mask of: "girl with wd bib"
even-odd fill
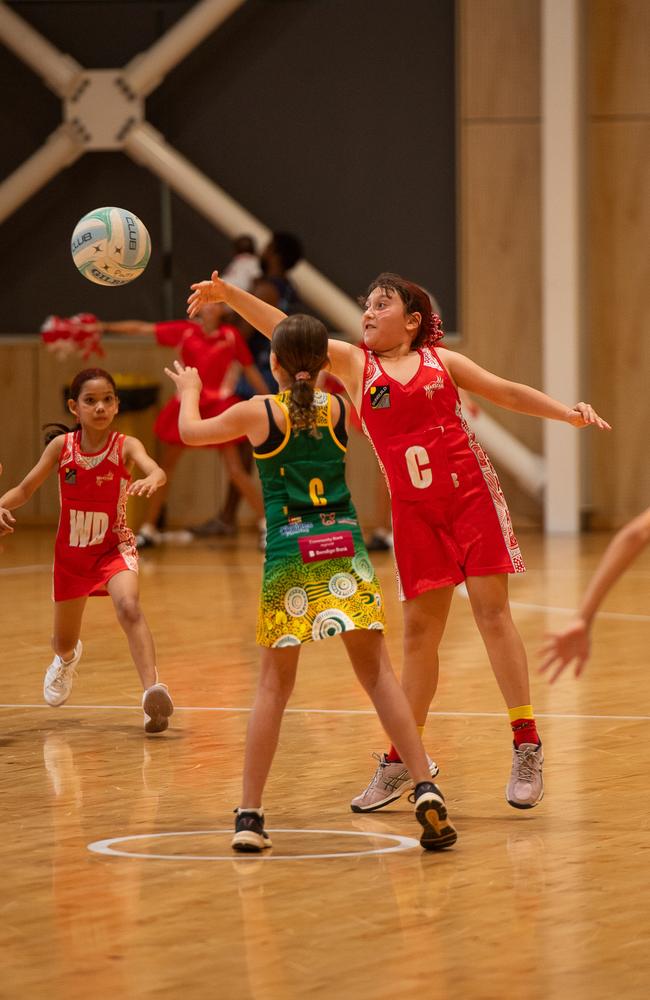
[[[165,472],[152,460],[139,440],[110,429],[119,407],[115,383],[110,373],[96,367],[79,372],[72,381],[68,408],[78,421],[73,431],[61,424],[46,424],[47,445],[38,462],[19,484],[0,497],[0,534],[12,533],[15,520],[10,512],[25,504],[55,468],[58,474],[61,511],[55,543],[53,574],[54,622],[52,644],[55,656],[44,677],[44,698],[52,707],[64,704],[70,695],[82,651],[80,636],[82,618],[88,597],[111,595],[119,623],[124,630],[144,691],[142,702],[145,732],[156,733],[166,729],[174,707],[166,686],[158,681],[154,643],[139,603],[138,560],[134,537],[126,522],[126,504],[129,495],[149,497],[166,482]],[[131,482],[131,471],[135,464],[144,474],[144,478]]]

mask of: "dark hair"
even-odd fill
[[[90,380],[102,378],[109,382],[117,397],[117,388],[113,376],[105,370],[100,368],[89,368],[81,371],[74,377],[68,391],[68,398],[76,401],[81,394],[84,384]],[[57,436],[68,433],[73,430],[78,430],[81,425],[77,422],[73,428],[60,422],[42,425],[46,445]]]
[[[412,347],[417,348],[425,346],[432,347],[441,340],[444,335],[440,316],[433,311],[429,294],[421,287],[394,273],[384,272],[371,282],[364,297],[359,299],[360,304],[364,307],[368,297],[374,289],[379,288],[384,292],[396,292],[402,300],[406,312],[410,314],[416,312],[421,313],[421,321],[419,329],[412,342]]]
[[[255,245],[251,236],[247,235],[240,235],[234,239],[232,246],[234,254],[255,254]]]
[[[272,235],[272,241],[273,249],[281,259],[284,270],[289,270],[303,257],[303,247],[301,241],[292,234],[284,232],[274,232]]]
[[[295,434],[302,430],[307,430],[312,437],[321,437],[316,425],[316,415],[314,407],[314,382],[319,372],[328,361],[328,335],[324,324],[314,317],[303,314],[295,314],[284,319],[275,327],[271,341],[271,349],[274,353],[278,363],[291,378],[290,394],[288,406],[290,420]],[[295,379],[297,373],[308,373],[309,379]]]

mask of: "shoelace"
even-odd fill
[[[62,687],[65,680],[70,676],[73,681],[78,675],[75,665],[68,663],[61,662],[57,667],[53,678],[49,686],[58,688]]]
[[[516,749],[515,756],[517,763],[517,774],[518,778],[527,781],[534,779],[536,773],[537,767],[536,751],[529,749],[524,751]]]

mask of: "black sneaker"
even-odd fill
[[[243,810],[239,809],[235,810],[236,815],[235,834],[231,842],[231,847],[238,852],[260,852],[264,849],[272,847],[272,841],[264,829],[264,816],[262,810]]]
[[[439,788],[433,782],[420,782],[415,789],[415,806],[416,818],[423,828],[420,844],[426,850],[437,851],[453,846],[457,839],[457,833],[448,817],[444,799]]]

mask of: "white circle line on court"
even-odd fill
[[[221,562],[217,566],[199,565],[190,564],[165,566],[160,564],[155,565],[156,572],[182,572],[190,571],[195,574],[202,572],[214,574],[217,570],[227,569],[238,570],[259,568],[257,564],[243,564],[237,563],[229,564]],[[551,606],[510,600],[510,606],[517,609],[539,613],[550,614],[575,615],[578,609],[556,606]],[[596,619],[645,622],[650,622],[650,615],[601,611],[596,614]],[[52,572],[52,564],[35,564],[21,566],[0,568],[0,575],[16,575],[34,572]],[[464,598],[468,598],[467,590],[464,584],[460,584],[457,588],[459,594]],[[144,573],[153,568],[153,564],[145,567]]]
[[[275,828],[266,832],[274,834],[321,834],[342,836],[363,837],[392,841],[393,846],[357,851],[342,851],[316,854],[284,855],[263,853],[250,855],[238,853],[226,855],[210,855],[145,853],[114,849],[113,845],[132,841],[155,840],[160,838],[202,836],[211,836],[225,834],[232,835],[233,829],[178,831],[135,835],[109,838],[93,842],[87,845],[89,851],[106,856],[133,858],[143,860],[198,861],[222,861],[245,860],[286,861],[358,857],[401,852],[419,847],[419,841],[413,838],[372,832],[332,830],[328,829],[303,829]]]
[[[560,720],[625,721],[650,721],[650,715],[558,713],[535,712],[536,718]],[[286,707],[283,714],[312,714],[354,716],[377,716],[374,710],[303,708]],[[141,707],[135,704],[129,705],[66,704],[55,708],[58,712],[76,710],[103,711],[108,710],[141,712]],[[429,711],[427,717],[446,718],[505,718],[507,712]],[[180,706],[175,704],[174,713],[191,712],[246,713],[251,712],[251,707],[225,706]],[[0,703],[0,709],[28,709],[51,710],[52,706],[41,703]]]

